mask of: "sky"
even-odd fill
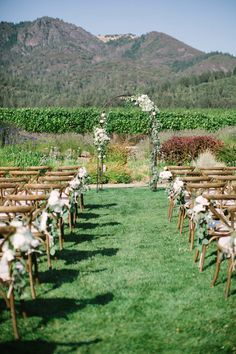
[[[153,31],[163,32],[195,48],[205,52],[218,51],[231,54],[236,56],[236,0],[0,0],[0,21],[4,21],[18,23],[22,21],[32,21],[43,16],[48,16],[61,19],[67,22],[72,23],[83,28],[94,35],[103,34],[113,34],[132,33],[138,35],[144,34]]]

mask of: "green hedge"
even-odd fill
[[[91,132],[98,121],[101,109],[95,108],[24,108],[18,109],[0,108],[0,121],[13,122],[22,129],[32,132],[62,133],[69,132],[82,133]],[[213,131],[226,126],[232,126],[236,125],[236,110],[211,109],[199,110],[186,110],[179,109],[175,110],[165,110],[161,111],[159,117],[162,126],[162,130],[170,129],[175,130],[194,129],[198,128]],[[145,134],[148,130],[148,123],[149,119],[147,114],[142,112],[136,108],[112,108],[107,112],[108,118],[108,131],[125,134]]]

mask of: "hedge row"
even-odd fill
[[[19,127],[28,131],[41,133],[45,132],[50,133],[62,133],[69,132],[82,133],[91,132],[99,119],[101,109],[95,108],[24,108],[20,109],[0,108],[0,121],[13,122]],[[212,110],[177,110],[173,111],[167,110],[160,111],[159,117],[161,124],[163,130],[170,129],[174,130],[195,129],[203,129],[213,131],[226,126],[232,126],[236,125],[236,110],[224,110],[218,109]],[[108,131],[112,132],[128,134],[144,134],[148,132],[148,123],[149,119],[147,114],[142,112],[136,108],[112,108],[107,112],[108,118]]]

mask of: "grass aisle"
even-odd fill
[[[225,302],[223,294],[225,283],[225,272],[221,272],[219,285],[211,289],[210,284],[214,270],[214,254],[206,259],[207,268],[201,275],[193,261],[193,254],[188,250],[187,229],[182,237],[176,232],[176,216],[170,224],[167,220],[167,198],[164,190],[153,193],[144,188],[136,188],[105,190],[98,194],[92,190],[85,197],[87,207],[78,223],[78,227],[72,235],[66,235],[65,249],[58,254],[58,260],[53,261],[53,271],[47,271],[45,260],[40,265],[41,285],[37,286],[38,297],[35,301],[29,300],[25,304],[29,315],[28,320],[19,319],[19,326],[23,341],[18,343],[12,342],[11,324],[8,313],[1,304],[0,343],[1,353],[93,353],[103,354],[152,353],[236,353],[235,314],[236,292]],[[236,289],[235,279],[232,280],[232,290]]]

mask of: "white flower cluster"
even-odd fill
[[[66,200],[63,200],[60,195],[60,192],[56,190],[52,190],[49,196],[49,197],[46,208],[50,208],[50,210],[56,213],[61,215],[62,217],[63,212],[63,208],[64,208],[66,204]]]
[[[58,217],[62,217],[64,219],[69,209],[69,200],[67,199],[62,199],[60,195],[60,192],[56,190],[52,190],[49,196],[49,198],[46,206],[39,218],[38,223],[38,229],[48,235],[50,244],[50,248],[51,247],[56,244],[54,239],[56,235],[55,233],[56,231],[56,226]]]
[[[159,175],[159,178],[163,180],[170,180],[172,177],[172,173],[169,171],[161,171]]]
[[[188,214],[191,218],[192,219],[194,220],[195,224],[199,224],[199,222],[201,219],[200,215],[204,215],[204,218],[207,224],[209,225],[213,225],[212,222],[212,217],[210,211],[208,210],[209,202],[207,199],[200,195],[195,199],[193,207],[189,209]]]
[[[110,139],[107,134],[105,129],[103,128],[97,128],[99,127],[95,128],[94,133],[94,143],[97,147],[98,146],[106,144],[110,141]]]
[[[136,105],[138,105],[144,113],[145,112],[149,112],[154,111],[159,112],[158,108],[156,106],[153,101],[152,102],[148,96],[144,94],[140,96],[131,96],[131,101],[134,101]]]
[[[167,189],[169,198],[173,199],[177,205],[182,206],[180,207],[185,206],[187,207],[189,197],[189,193],[185,190],[185,185],[183,181],[182,181],[180,177],[176,177],[176,178]]]
[[[77,197],[88,190],[89,189],[88,182],[88,176],[87,171],[85,167],[81,167],[80,169],[79,167],[78,173],[75,178],[71,181],[69,183],[68,191],[71,196],[72,193],[74,201],[75,202],[77,202]]]
[[[181,190],[182,190],[184,186],[184,182],[179,178],[181,177],[177,177],[174,182],[173,184],[173,188],[174,194],[179,194]]]
[[[101,159],[105,157],[105,148],[108,143],[109,143],[110,139],[107,134],[105,129],[97,127],[94,131],[94,144],[96,147],[98,152],[98,156],[100,160]]]
[[[24,225],[23,222],[17,220],[11,222],[9,225],[15,227],[15,232],[5,240],[2,246],[2,255],[0,261],[0,278],[5,281],[10,279],[10,275],[9,262],[16,260],[16,254],[19,253],[28,254],[35,251],[40,244],[39,240],[34,237],[29,228]],[[23,271],[22,267],[23,267],[21,263],[19,263],[19,266],[15,268],[21,273]]]
[[[192,210],[194,215],[199,213],[202,212],[206,212],[207,208],[209,204],[209,201],[205,198],[202,196],[198,196],[195,200],[195,204]]]
[[[56,190],[52,190],[49,196],[49,198],[45,209],[42,213],[40,217],[39,230],[44,232],[48,232],[48,221],[51,217],[51,214],[54,213],[60,216],[63,216],[66,207],[67,208],[68,208],[68,204],[67,200],[62,199],[60,195],[60,192]]]

